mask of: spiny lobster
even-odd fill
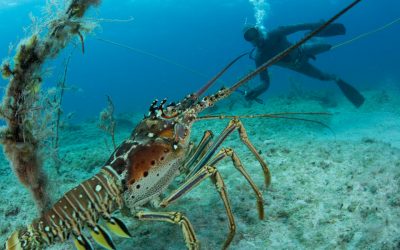
[[[185,175],[185,182],[159,204],[164,208],[184,195],[205,179],[210,177],[223,201],[231,228],[222,249],[227,249],[235,234],[235,224],[224,182],[216,166],[223,159],[229,157],[238,171],[243,175],[256,194],[259,218],[263,220],[264,214],[262,194],[248,174],[234,150],[227,148],[217,151],[227,137],[237,130],[242,141],[257,159],[263,170],[266,187],[270,184],[271,176],[267,165],[248,138],[245,128],[237,117],[220,117],[210,116],[198,117],[199,113],[212,106],[217,102],[231,95],[236,89],[307,41],[362,0],[356,0],[320,27],[240,80],[230,88],[223,88],[214,94],[200,98],[230,66],[246,54],[242,54],[234,60],[197,92],[186,97],[180,103],[165,106],[166,100],[157,105],[157,100],[152,103],[148,114],[136,127],[129,138],[116,149],[99,173],[70,190],[41,217],[25,228],[15,231],[8,239],[5,245],[6,250],[41,249],[49,245],[67,240],[72,233],[76,248],[80,250],[93,249],[92,243],[83,235],[83,228],[87,227],[93,239],[100,245],[107,249],[115,249],[115,245],[104,227],[97,223],[101,217],[109,230],[121,237],[130,237],[130,233],[122,221],[111,215],[117,210],[125,210],[139,220],[162,221],[180,225],[188,249],[200,249],[200,244],[188,219],[180,212],[163,212],[137,211],[140,207],[159,197],[178,175]],[[211,131],[206,131],[198,145],[194,147],[190,140],[191,127],[198,119],[233,118],[221,134],[214,141]],[[257,117],[272,117],[283,118],[282,114],[265,114]]]

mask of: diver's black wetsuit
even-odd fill
[[[317,28],[318,23],[315,24],[303,24],[286,26],[282,26],[267,33],[267,35],[259,40],[256,45],[256,49],[254,58],[257,68],[293,44],[287,39],[287,36],[299,31],[310,30]],[[315,59],[315,56],[320,53],[330,50],[331,45],[327,44],[321,44],[318,43],[314,44],[306,44],[295,50],[275,65],[284,67],[323,81],[336,80],[336,76],[322,72],[313,65],[309,63],[309,58]],[[254,89],[248,92],[245,98],[251,100],[259,96],[269,88],[270,82],[268,71],[266,70],[260,73],[261,84]]]
[[[364,97],[352,86],[334,75],[323,72],[311,64],[308,59],[316,59],[316,55],[330,50],[332,46],[330,44],[314,43],[307,43],[302,46],[294,50],[280,61],[276,65],[301,73],[310,77],[324,81],[335,81],[338,86],[345,96],[357,107],[361,106],[364,101]],[[308,24],[302,24],[286,26],[282,26],[270,31],[264,37],[260,30],[256,27],[249,27],[244,30],[244,38],[256,47],[254,58],[257,68],[269,60],[292,45],[287,38],[287,36],[300,31],[312,31],[318,27],[321,23],[310,23]],[[270,82],[268,71],[266,70],[260,73],[261,84],[246,94],[245,98],[248,100],[254,100],[269,88]],[[332,36],[345,34],[345,26],[337,23],[330,26],[318,35],[321,36]]]

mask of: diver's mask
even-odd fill
[[[257,27],[252,26],[250,27],[245,27],[243,31],[243,35],[245,40],[249,42],[253,42],[259,38],[260,36],[260,32]]]

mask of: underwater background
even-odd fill
[[[265,190],[261,168],[235,133],[224,145],[234,148],[257,184],[263,189],[266,215],[263,221],[258,220],[255,197],[245,179],[235,170],[230,161],[224,161],[219,168],[225,180],[238,228],[230,249],[400,249],[400,21],[384,27],[400,17],[400,0],[364,0],[337,21],[346,25],[347,35],[320,39],[337,46],[364,33],[369,35],[319,55],[312,63],[324,71],[337,74],[362,92],[366,99],[364,105],[357,109],[343,97],[336,85],[312,79],[285,69],[274,67],[270,68],[271,88],[260,97],[264,103],[248,103],[239,92],[212,110],[212,114],[261,114],[275,112],[328,112],[333,115],[322,119],[332,130],[317,125],[298,121],[263,119],[247,119],[243,121],[251,140],[269,165],[272,173],[272,186]],[[111,97],[115,106],[117,143],[128,137],[135,124],[142,119],[154,99],[180,100],[186,95],[196,91],[237,55],[253,48],[243,39],[242,30],[246,23],[263,25],[266,30],[285,25],[326,20],[352,1],[238,0],[141,0],[119,1],[104,0],[99,7],[91,10],[88,16],[98,21],[98,27],[84,38],[85,53],[81,52],[79,39],[75,39],[76,46],[68,46],[60,55],[45,65],[43,92],[56,86],[63,74],[65,59],[72,53],[66,83],[68,87],[63,100],[63,125],[60,132],[61,173],[57,173],[44,152],[43,157],[51,188],[51,196],[55,201],[66,191],[98,172],[111,153],[110,137],[98,127],[99,114],[107,105],[107,96]],[[210,182],[205,182],[169,208],[186,214],[192,223],[204,249],[220,249],[226,236],[228,223],[222,203]],[[16,228],[26,225],[38,215],[29,192],[18,181],[3,154],[0,160],[0,246]],[[33,16],[39,19],[43,16],[44,1],[14,0],[0,0],[0,58],[13,57],[15,50],[9,51],[10,43],[16,46],[21,39],[29,35]],[[133,239],[113,237],[118,249],[185,249],[180,228],[164,223],[147,223],[120,216],[129,227]],[[255,68],[254,61],[245,56],[226,73],[210,93],[224,85],[229,86]],[[206,129],[211,129],[216,135],[228,124],[227,120],[200,121],[193,129],[192,139],[197,143]],[[73,249],[72,240],[49,249]],[[291,41],[298,41],[305,33],[290,36]],[[257,77],[245,86],[255,87],[259,82]],[[1,77],[0,86],[4,89],[9,81]],[[112,42],[129,46],[131,50],[116,45]]]

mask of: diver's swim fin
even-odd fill
[[[346,34],[346,29],[344,25],[340,23],[333,23],[328,26],[315,36],[320,37],[326,37],[342,35]]]
[[[354,87],[340,79],[336,80],[336,82],[340,89],[350,102],[352,102],[354,106],[355,106],[358,108],[364,103],[365,99],[358,90],[357,91]]]

